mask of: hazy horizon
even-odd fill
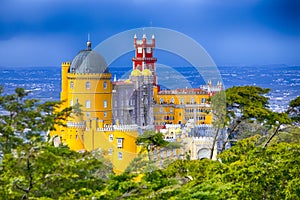
[[[248,0],[244,1],[232,0],[225,1],[193,0],[184,1],[176,0],[171,2],[163,0],[131,0],[127,1],[115,0],[111,1],[105,0],[100,2],[95,0],[87,1],[80,0],[74,1],[68,0],[64,1],[10,0],[2,0],[0,4],[0,66],[56,66],[67,60],[72,60],[79,51],[85,48],[88,33],[90,33],[93,47],[110,37],[121,32],[131,29],[143,27],[159,27],[171,29],[182,33],[190,37],[202,45],[218,66],[265,65],[275,64],[300,65],[300,2],[296,0]]]

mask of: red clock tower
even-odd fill
[[[135,70],[136,69],[141,71],[141,72],[146,69],[150,70],[152,72],[153,78],[153,84],[156,85],[157,83],[155,71],[155,64],[157,60],[157,58],[153,57],[153,54],[155,46],[155,38],[153,34],[150,42],[148,41],[147,40],[146,34],[144,34],[142,40],[137,40],[137,36],[135,34],[134,36],[134,40],[135,56],[136,57],[132,58],[133,64],[133,70]]]

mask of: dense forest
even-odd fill
[[[3,113],[0,117],[0,151],[1,155],[0,172],[0,199],[130,199],[275,199],[300,199],[300,98],[298,97],[290,102],[288,109],[283,113],[277,113],[268,109],[268,99],[266,95],[270,90],[254,86],[231,87],[225,91],[215,95],[211,100],[215,119],[214,124],[216,132],[215,139],[217,139],[220,129],[226,128],[227,136],[218,156],[217,160],[206,159],[198,160],[190,160],[188,155],[182,160],[176,160],[161,168],[156,167],[151,160],[151,151],[162,146],[172,145],[162,140],[162,134],[147,132],[148,137],[137,138],[137,144],[143,145],[145,151],[138,155],[123,174],[114,174],[112,165],[105,157],[105,152],[98,151],[86,152],[76,152],[63,145],[54,147],[53,138],[46,137],[49,130],[53,130],[56,125],[63,125],[64,120],[72,114],[80,114],[78,107],[70,107],[63,110],[59,109],[61,102],[41,102],[36,99],[28,99],[28,92],[21,88],[17,88],[14,94],[5,95],[0,87],[0,109]],[[225,149],[226,144],[230,144],[231,148]],[[220,102],[226,102],[224,106],[220,106]]]

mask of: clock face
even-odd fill
[[[146,50],[147,53],[151,53],[152,49],[148,47]]]

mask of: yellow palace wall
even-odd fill
[[[195,116],[194,112],[196,112],[196,120],[197,118],[196,124],[212,124],[212,117],[210,105],[206,103],[202,103],[203,101],[208,102],[209,98],[209,94],[158,94],[155,87],[154,92],[155,95],[154,99],[156,103],[154,107],[154,121],[155,125],[163,125],[165,122],[173,124],[177,124],[181,123],[182,124],[186,123],[189,119],[193,119]],[[201,120],[198,118],[201,117]]]

